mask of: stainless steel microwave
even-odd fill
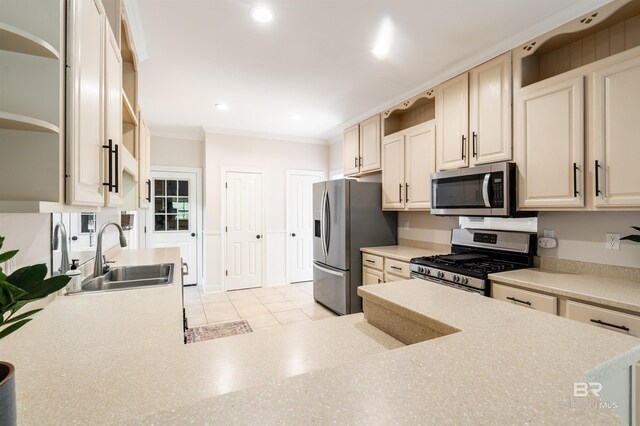
[[[514,216],[516,212],[516,164],[509,162],[502,162],[474,167],[433,173],[431,177],[432,196],[431,201],[431,213],[436,215],[457,216],[488,216],[507,217]]]

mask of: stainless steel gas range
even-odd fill
[[[415,258],[410,260],[411,278],[418,278],[486,296],[490,296],[489,274],[509,270],[525,268],[533,266],[533,259],[536,253],[536,234],[523,232],[482,230],[470,229],[453,229],[451,238],[452,254]]]

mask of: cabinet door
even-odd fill
[[[405,137],[405,199],[407,209],[430,209],[431,189],[431,183],[430,179],[431,173],[435,172],[435,155],[436,151],[435,146],[435,123],[431,121],[406,132]]]
[[[383,272],[372,269],[371,268],[363,267],[362,280],[362,285],[377,284],[383,283]]]
[[[381,154],[380,150],[381,136],[381,122],[379,114],[360,123],[359,128],[360,171],[361,173],[375,171],[381,169]]]
[[[104,10],[99,0],[79,0],[70,3],[68,32],[68,40],[67,129],[67,203],[73,205],[90,206],[101,206],[104,202],[103,188],[104,122],[104,42],[105,26]]]
[[[106,42],[105,61],[105,140],[113,145],[114,153],[105,152],[103,182],[109,182],[109,172],[114,186],[111,190],[106,186],[105,191],[105,206],[120,206],[122,202],[122,179],[123,171],[122,150],[125,149],[122,143],[122,63],[119,46],[111,30],[109,25],[105,25]]]
[[[437,140],[438,170],[446,170],[468,166],[468,74],[465,73],[438,86],[436,98]]]
[[[404,151],[404,135],[389,136],[383,140],[382,151],[382,162],[383,166],[382,173],[382,209],[404,209],[404,175],[405,177],[404,162],[405,158]]]
[[[548,82],[536,84],[521,90],[518,95],[516,105],[516,136],[515,147],[517,152],[516,159],[519,171],[519,208],[525,209],[579,207],[584,205],[583,177],[584,163],[584,147],[583,124],[584,113],[583,88],[583,77],[567,79],[552,79]]]
[[[511,160],[512,156],[511,95],[511,51],[503,55],[472,69],[469,73],[470,84],[469,99],[469,117],[471,144],[471,161],[472,165]]]
[[[596,172],[598,185],[593,204],[598,207],[640,207],[640,168],[638,164],[640,157],[640,145],[639,140],[640,131],[640,56],[633,58],[599,70],[593,73],[593,144],[594,161],[590,166],[595,180]],[[594,166],[598,160],[598,169]]]
[[[150,169],[150,151],[151,137],[150,132],[142,116],[142,114],[139,110],[138,116],[139,130],[139,144],[138,183],[139,205],[140,209],[146,209],[150,207],[151,192]]]
[[[349,128],[344,131],[343,140],[344,153],[343,155],[344,175],[347,176],[359,174],[360,169],[359,165],[360,161],[359,146],[359,125],[356,125]]]

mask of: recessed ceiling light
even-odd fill
[[[292,120],[300,120],[301,118],[302,117],[298,114],[292,114],[288,117]]]
[[[221,103],[217,103],[216,105],[215,103],[215,108],[219,110],[220,111],[226,111],[230,108],[229,107],[227,104]]]
[[[390,46],[388,45],[376,45],[372,50],[372,52],[376,58],[381,59],[385,59],[388,54],[390,50]]]
[[[252,8],[251,13],[253,19],[259,22],[264,23],[269,22],[273,20],[273,14],[270,8],[263,5],[259,5]]]
[[[386,58],[390,51],[391,47],[393,43],[394,25],[390,18],[387,16],[382,19],[380,24],[374,45],[372,49],[372,52],[378,59],[382,59]]]

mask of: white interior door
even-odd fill
[[[313,279],[313,204],[312,184],[321,181],[321,175],[313,172],[296,172],[288,175],[288,205],[287,228],[288,238],[287,249],[289,282],[298,282],[309,281]]]
[[[183,284],[188,285],[198,284],[198,251],[197,236],[199,232],[196,218],[197,212],[197,173],[181,172],[168,172],[152,171],[151,176],[151,189],[152,203],[151,208],[147,210],[147,218],[146,247],[150,248],[165,247],[180,247],[182,261],[187,264],[188,274],[184,275]],[[175,267],[180,268],[181,264]]]
[[[226,261],[225,280],[225,290],[232,290],[262,287],[263,224],[262,219],[262,173],[234,172],[226,172],[226,246],[225,257]]]

